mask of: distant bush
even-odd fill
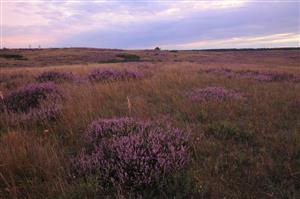
[[[10,59],[21,60],[26,60],[28,59],[23,56],[18,54],[0,54],[0,58]]]
[[[71,81],[75,79],[74,75],[71,73],[60,72],[52,71],[48,71],[40,74],[36,77],[36,80],[40,82],[58,82]]]
[[[139,61],[140,59],[140,57],[139,56],[134,54],[123,53],[121,54],[117,54],[116,56],[124,59],[122,61],[128,62],[131,61]]]
[[[158,47],[157,46],[154,50],[158,51],[162,50]]]
[[[168,127],[160,127],[148,122],[137,121],[130,118],[122,118],[118,119],[102,119],[94,121],[88,128],[85,133],[86,146],[81,152],[75,160],[74,163],[78,175],[98,174],[104,185],[137,188],[145,188],[166,183],[167,176],[175,174],[175,172],[182,169],[188,161],[188,154],[187,135],[179,129]]]
[[[87,79],[92,82],[111,81],[120,80],[137,79],[142,75],[136,71],[127,71],[129,70],[121,71],[116,71],[108,69],[109,70],[100,70],[98,69],[91,72],[87,75]]]
[[[116,59],[112,59],[106,60],[98,61],[98,63],[116,63],[131,62],[135,62],[140,61],[140,57],[138,55],[125,53],[120,53],[122,54],[117,54],[116,57],[117,57]]]
[[[101,64],[104,63],[120,63],[124,62],[124,60],[116,59],[108,59],[110,60],[99,61],[97,62]]]
[[[48,98],[60,98],[63,96],[62,95],[54,84],[50,83],[39,83],[37,84],[30,84],[20,88],[17,90],[12,92],[5,96],[4,97],[3,102],[5,106],[5,107],[8,111],[17,112],[23,112],[25,113],[30,111],[28,110],[35,108],[39,108],[42,102]]]

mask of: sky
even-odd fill
[[[9,48],[48,47],[86,47],[132,49],[151,49],[157,46],[163,49],[198,49],[221,48],[260,48],[283,47],[300,47],[300,0],[213,0],[205,1],[201,0],[179,1],[137,0],[133,1],[125,0],[29,0],[1,0],[1,46]]]

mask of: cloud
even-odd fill
[[[287,47],[298,47],[299,45],[300,38],[300,34],[290,33],[283,33],[281,34],[277,34],[261,36],[253,37],[250,36],[246,37],[238,37],[223,39],[213,39],[196,41],[188,43],[184,43],[176,45],[166,46],[162,46],[162,48],[166,48],[168,49],[172,48],[179,49],[188,49],[211,48],[261,48],[282,47],[282,46]]]
[[[91,1],[87,2],[71,1],[39,1],[18,3],[4,2],[4,20],[3,29],[5,46],[20,47],[25,47],[29,44],[47,46],[81,46],[115,48],[151,48],[157,46],[162,46],[170,48],[188,48],[202,41],[201,47],[206,48],[210,42],[246,37],[255,38],[266,35],[272,35],[288,33],[287,37],[299,33],[299,2],[260,2],[224,0],[225,1],[176,1],[172,2],[162,1]],[[294,40],[289,40],[290,44],[295,45],[300,43]],[[264,41],[252,41],[251,46],[256,44]],[[287,41],[281,40],[284,46]]]

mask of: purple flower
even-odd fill
[[[53,103],[54,104],[47,104],[43,105],[39,108],[34,108],[25,113],[21,112],[22,113],[10,112],[6,112],[6,119],[8,124],[13,126],[16,125],[20,124],[26,126],[30,126],[38,124],[41,124],[45,122],[54,121],[56,120],[62,108],[58,105]]]
[[[212,73],[221,74],[227,77],[234,77],[235,75],[235,73],[229,69],[223,68],[212,68],[208,69],[204,72],[208,73]]]
[[[190,96],[193,101],[207,101],[211,100],[222,101],[226,99],[240,99],[244,98],[244,94],[232,90],[228,90],[222,87],[206,87],[206,88],[194,90],[194,91],[190,93]]]
[[[130,71],[126,70],[122,71],[116,71],[108,69],[109,70],[100,70],[98,69],[91,72],[87,75],[87,79],[92,82],[106,82],[118,80],[139,79],[141,75],[136,71]]]
[[[68,73],[52,71],[48,71],[40,74],[36,77],[36,80],[40,82],[54,82],[58,83],[59,82],[72,81],[76,78],[75,77],[72,73]]]
[[[207,70],[204,72],[211,73],[221,74],[228,77],[235,77],[248,78],[257,80],[262,81],[285,81],[296,82],[300,82],[300,75],[296,75],[282,72],[275,72],[271,71],[265,72],[252,71],[248,70],[244,71],[233,71],[229,69],[219,68],[212,68]]]
[[[187,135],[178,129],[169,127],[160,127],[148,122],[139,121],[129,118],[120,118],[118,119],[101,119],[94,122],[90,125],[85,133],[86,146],[75,159],[74,164],[79,175],[87,175],[93,173],[99,173],[105,184],[127,186],[133,187],[150,186],[156,182],[163,179],[164,175],[170,175],[175,171],[183,168],[188,160],[188,156]]]
[[[42,102],[48,99],[53,99],[57,100],[62,98],[62,94],[61,94],[56,86],[52,83],[39,83],[35,84],[30,84],[22,87],[4,96],[3,103],[4,104],[7,111],[16,112],[22,112],[27,113],[31,109],[35,108],[39,108]]]
[[[293,101],[293,105],[294,103],[295,108],[300,109],[300,96],[296,97]]]

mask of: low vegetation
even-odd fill
[[[34,125],[38,122],[45,122],[55,119],[56,115],[59,111],[59,103],[63,97],[62,93],[59,90],[54,84],[50,83],[37,83],[35,84],[29,84],[18,89],[5,95],[1,101],[1,108],[0,110],[3,115],[5,115],[5,121],[13,126],[20,124],[28,126]]]
[[[8,53],[10,54],[0,54],[0,58],[8,59],[21,60],[28,60],[22,55],[18,54],[14,54]]]
[[[142,75],[137,71],[130,70],[132,71],[126,70],[122,70],[124,71],[105,69],[107,70],[99,70],[97,69],[92,71],[87,75],[87,79],[91,82],[108,82],[120,80],[138,79]]]
[[[212,68],[205,71],[208,73],[212,73],[221,74],[230,78],[238,77],[243,78],[249,78],[261,81],[285,81],[300,82],[300,75],[296,75],[288,73],[282,72],[272,72],[270,71],[262,72],[250,70],[235,71],[229,70],[231,69],[217,68]]]
[[[263,66],[246,68],[242,65],[238,67],[218,67],[212,64],[206,65],[183,62],[163,62],[157,63],[134,62],[111,64],[109,69],[102,64],[56,67],[46,67],[7,69],[0,72],[0,198],[298,198],[300,193],[300,83],[294,79],[300,74],[295,72],[298,66],[275,66],[272,62],[272,69]],[[266,74],[268,78],[256,78]],[[179,51],[175,55],[183,53]]]
[[[123,53],[121,54],[117,54],[117,57],[123,58],[122,62],[123,61],[125,62],[134,61],[139,61],[140,59],[140,57],[139,56],[134,54]]]
[[[228,90],[222,87],[206,87],[208,88],[203,88],[194,90],[190,95],[191,99],[195,101],[222,101],[228,99],[242,99],[244,98],[244,94],[236,91],[230,90]]]
[[[36,77],[36,80],[39,82],[54,82],[58,83],[67,81],[71,81],[75,80],[75,76],[71,73],[60,72],[54,71],[47,71],[40,74]]]
[[[136,62],[140,61],[140,57],[138,55],[126,53],[120,53],[122,54],[117,54],[116,57],[117,57],[116,59],[112,59],[100,61],[97,63],[115,63],[130,62]]]
[[[83,176],[98,175],[100,178],[99,186],[108,189],[112,187],[116,187],[124,191],[136,193],[140,193],[150,192],[154,190],[162,192],[165,187],[168,186],[168,178],[172,178],[175,171],[180,172],[187,163],[188,159],[188,135],[178,129],[167,127],[160,127],[149,122],[137,121],[131,118],[118,118],[116,119],[100,119],[95,121],[89,126],[84,135],[86,144],[85,148],[79,154],[74,161],[76,169],[77,176]]]

